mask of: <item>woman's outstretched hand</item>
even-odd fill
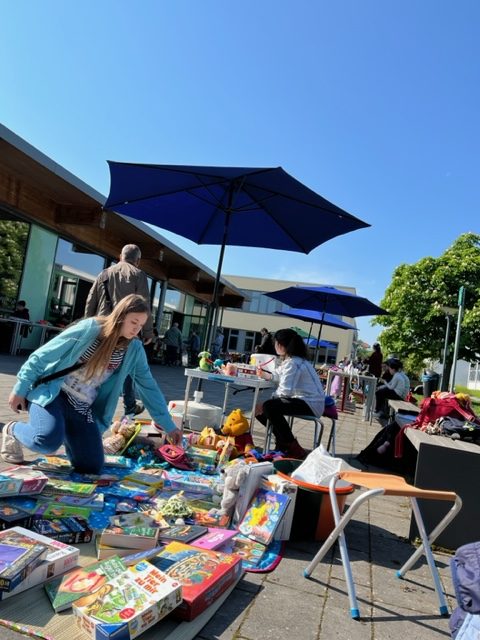
[[[16,394],[13,392],[9,395],[8,403],[10,407],[15,413],[19,413],[20,411],[24,411],[27,409],[27,405],[26,398],[22,396]]]
[[[182,432],[178,429],[174,429],[176,430],[171,431],[167,434],[167,438],[170,443],[176,445],[181,445],[182,443]]]

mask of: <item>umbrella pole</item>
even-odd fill
[[[313,361],[314,367],[316,364],[318,351],[319,349],[320,338],[322,330],[323,324],[323,319],[322,321],[319,325],[319,328],[317,340],[317,344],[315,348],[314,359],[314,363]]]

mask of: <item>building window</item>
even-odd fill
[[[255,338],[256,333],[255,332],[247,331],[245,334],[244,351],[249,353],[253,352],[254,348]]]
[[[227,349],[229,351],[237,352],[238,346],[239,331],[235,329],[231,329],[229,333],[229,334]]]
[[[0,210],[0,245],[2,249],[0,257],[0,312],[8,316],[13,310],[18,297],[18,292],[23,270],[24,259],[25,255],[30,225],[22,221],[13,219],[9,214]]]

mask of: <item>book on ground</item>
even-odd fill
[[[225,529],[212,527],[208,527],[208,532],[192,541],[191,545],[199,548],[215,550],[222,546],[238,533],[236,530]]]
[[[85,519],[77,517],[71,516],[70,517],[51,519],[34,519],[32,526],[32,530],[53,539],[62,541],[67,544],[90,543],[93,538],[93,530]]]
[[[258,566],[266,551],[267,547],[263,544],[255,541],[241,534],[236,534],[222,549],[224,549],[230,553],[236,554],[242,561],[243,568],[252,568]]]
[[[5,591],[10,591],[23,581],[39,563],[43,560],[47,553],[47,546],[31,538],[27,538],[16,531],[12,528],[0,532],[0,590]]]
[[[100,535],[99,543],[103,545],[116,546],[124,548],[137,549],[147,549],[157,546],[158,536],[160,531],[158,527],[133,526],[129,527],[122,527],[110,526],[102,531]]]
[[[199,548],[179,542],[171,542],[156,556],[149,561],[166,573],[172,578],[180,581],[182,585],[183,602],[175,611],[173,615],[183,620],[192,620],[214,602],[229,586],[237,581],[242,572],[241,560],[238,556]]]
[[[32,514],[19,507],[18,507],[11,503],[6,501],[0,501],[0,531],[14,526],[19,526],[29,528],[32,521]]]
[[[48,482],[48,478],[42,471],[24,466],[14,466],[2,471],[2,475],[9,477],[16,480],[21,480],[22,484],[21,485],[20,494],[33,494],[40,493]]]
[[[203,535],[208,531],[207,527],[196,525],[174,525],[161,531],[159,535],[159,541],[178,541],[187,543]]]
[[[134,639],[167,615],[182,602],[182,588],[179,581],[170,577],[146,560],[129,567],[126,571],[109,580],[98,590],[74,602],[73,611],[78,627],[94,640],[102,639],[109,640],[120,638],[124,640]]]
[[[126,570],[126,566],[118,556],[113,556],[112,558],[91,564],[84,567],[78,567],[64,575],[49,582],[45,586],[45,590],[55,612],[59,612],[71,608],[72,604],[80,598],[96,591],[110,579]]]
[[[43,490],[43,495],[64,495],[87,496],[93,494],[96,488],[96,484],[76,482],[64,479],[50,477]]]
[[[263,489],[258,488],[243,518],[238,527],[239,532],[258,542],[268,545],[273,538],[274,533],[282,518],[287,508],[289,501],[289,496]]]

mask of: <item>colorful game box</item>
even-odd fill
[[[290,499],[289,496],[262,489],[258,489],[253,498],[251,503],[238,527],[238,529],[241,533],[258,542],[268,545],[273,538],[274,533],[282,518],[287,508]]]
[[[174,611],[174,616],[184,620],[192,620],[201,613],[209,606],[231,585],[236,582],[242,572],[241,560],[238,556],[199,548],[178,542],[171,542],[156,556],[149,561],[168,574],[173,579],[182,583],[183,603]]]
[[[182,602],[182,588],[179,581],[170,577],[146,560],[130,567],[124,572],[109,580],[99,589],[73,603],[73,611],[78,627],[93,640],[132,640],[162,619],[177,607]]]

